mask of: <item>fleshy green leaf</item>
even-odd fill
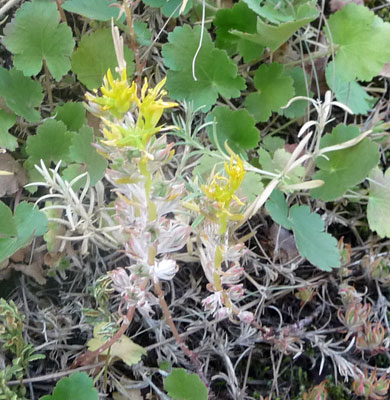
[[[261,18],[258,18],[257,23],[257,33],[253,34],[240,32],[237,30],[232,30],[231,33],[239,37],[269,48],[273,52],[279,48],[284,43],[299,29],[314,20],[318,17],[318,11],[316,7],[316,1],[312,0],[303,2],[299,0],[295,2],[295,7],[293,8],[294,16],[293,20],[275,25],[269,23],[265,23]],[[252,10],[261,15],[265,12],[264,8],[257,5],[255,0],[247,1],[247,3]]]
[[[311,212],[308,206],[302,206],[294,205],[290,210],[289,219],[293,226],[293,230],[297,248],[300,254],[307,259],[314,265],[322,270],[329,271],[333,268],[340,268],[340,253],[337,246],[337,240],[332,236],[324,231],[325,227],[320,215]]]
[[[90,378],[86,373],[82,372],[75,372],[69,377],[65,377],[60,380],[55,387],[52,395],[46,395],[41,398],[41,400],[98,400],[98,391],[94,387],[93,379]]]
[[[180,13],[180,9],[182,5],[182,0],[143,0],[144,3],[152,7],[160,8],[164,16],[169,17],[174,17],[174,18],[178,17]],[[193,0],[188,0],[185,8],[181,15],[187,14],[191,9],[193,5]]]
[[[197,374],[191,374],[187,373],[185,369],[179,368],[174,368],[171,373],[165,380],[165,389],[170,397],[174,400],[207,400],[208,396],[208,392],[206,387]]]
[[[205,31],[201,49],[196,60],[195,67],[197,82],[192,78],[192,62],[199,43],[201,28],[197,26],[193,29],[186,24],[182,27],[178,27],[168,35],[169,43],[164,45],[162,51],[166,66],[170,68],[167,74],[167,89],[172,98],[179,100],[193,101],[196,108],[203,106],[202,111],[207,112],[216,102],[219,94],[229,99],[241,96],[239,91],[246,88],[244,79],[237,75],[238,70],[236,65],[227,55],[225,51],[219,49],[215,49],[209,34]]]
[[[74,42],[71,29],[64,23],[60,23],[60,16],[55,3],[43,0],[36,0],[32,2],[25,2],[17,11],[14,18],[4,29],[4,37],[3,42],[7,49],[14,54],[13,62],[15,67],[23,72],[27,76],[36,75],[42,70],[42,62],[45,61],[48,68],[54,78],[58,81],[70,70],[70,62],[69,58],[73,52]]]
[[[114,72],[117,62],[114,46],[110,29],[104,28],[83,36],[79,43],[78,49],[72,54],[72,69],[76,74],[79,80],[90,90],[95,89],[101,86],[104,76],[109,68]],[[124,57],[127,63],[127,73],[130,77],[134,70],[133,53],[129,48],[125,46],[124,53]]]
[[[370,180],[369,199],[367,209],[367,216],[370,229],[377,232],[380,237],[385,238],[385,237],[390,238],[390,212],[389,214],[390,206],[390,168],[383,174],[379,168],[374,168],[369,175]]]
[[[338,71],[336,71],[336,66],[334,62],[328,64],[325,72],[326,80],[329,87],[334,93],[338,101],[346,105],[356,114],[366,114],[373,106],[376,101],[376,99],[372,97],[355,81],[348,82],[344,80]]]
[[[301,206],[295,205],[288,211],[288,206],[283,194],[278,191],[274,191],[267,202],[266,207],[274,221],[278,223],[287,229],[292,229],[294,234],[297,248],[302,257],[306,258],[315,266],[325,271],[329,271],[333,268],[340,267],[340,253],[337,246],[337,240],[329,234],[324,231],[325,226],[323,221],[319,215],[311,212],[309,207],[305,205]]]
[[[8,133],[9,129],[15,124],[16,120],[16,115],[10,114],[5,111],[0,109],[0,147],[5,148],[12,151],[18,147],[18,143],[16,137]]]
[[[216,122],[215,131],[216,129],[216,138],[221,148],[225,149],[224,144],[226,140],[229,146],[237,153],[241,153],[243,149],[250,149],[256,147],[258,143],[260,134],[259,130],[255,127],[256,123],[254,119],[247,110],[243,109],[234,111],[226,107],[219,106],[214,108],[212,112],[207,117],[206,121],[213,121],[214,118]],[[213,126],[208,126],[208,133],[211,140],[214,144],[213,130],[214,130]]]
[[[283,66],[278,63],[273,63],[271,64],[262,64],[255,73],[254,82],[257,92],[249,94],[246,100],[245,104],[249,112],[254,116],[257,121],[266,122],[271,115],[273,111],[278,111],[280,107],[285,106],[294,95],[293,79],[285,71]]]
[[[256,33],[256,26],[257,16],[244,2],[240,1],[230,9],[221,9],[217,12],[213,23],[217,27],[216,34],[216,46],[220,48],[225,49],[234,54],[238,51],[244,59],[244,62],[249,62],[261,56],[264,50],[264,46],[260,45],[238,37],[229,33],[229,30],[234,29],[243,32],[252,33]]]
[[[285,70],[286,74],[290,76],[293,80],[293,85],[295,92],[294,96],[302,96],[311,97],[312,93],[309,88],[309,94],[308,91],[307,85],[309,85],[310,77],[305,78],[305,73],[302,68],[298,67],[293,68]],[[279,113],[289,118],[299,118],[304,115],[308,104],[306,100],[297,100],[291,104],[288,108],[279,110]]]
[[[56,163],[61,160],[66,161],[64,162],[70,161],[69,150],[74,133],[67,131],[66,126],[63,122],[54,120],[46,120],[38,129],[36,135],[28,137],[26,151],[29,156],[29,161],[38,164],[42,158],[46,162],[50,163],[52,161]]]
[[[378,164],[379,158],[379,151],[378,146],[367,138],[356,145],[352,147],[327,153],[327,159],[323,157],[317,157],[316,162],[319,171],[314,174],[312,178],[325,181],[323,185],[317,188],[311,190],[311,195],[324,201],[332,201],[342,196],[347,189],[359,183],[365,179],[372,168]],[[355,125],[348,126],[340,124],[333,129],[331,134],[325,135],[321,140],[320,148],[342,143],[352,139],[359,135],[359,130]]]
[[[138,345],[123,334],[110,348],[110,352],[109,353],[110,357],[118,357],[129,366],[133,365],[137,363],[142,359],[142,355],[146,355],[147,351],[142,347]],[[100,347],[108,340],[105,336],[101,331],[105,324],[106,323],[102,322],[94,327],[94,337],[88,341],[88,349],[91,351],[95,351]],[[100,354],[106,355],[108,354],[108,350],[105,351]]]
[[[112,18],[117,19],[120,11],[118,7],[113,6],[111,5],[120,4],[120,3],[109,0],[67,0],[63,3],[62,7],[65,11],[76,13],[84,17],[88,18],[92,20],[103,21],[110,21]],[[122,20],[124,17],[122,15]]]
[[[44,213],[33,207],[33,205],[26,202],[22,202],[16,207],[13,219],[17,234],[16,237],[12,237],[0,238],[0,262],[13,255],[18,250],[26,246],[33,237],[43,235],[47,229],[47,219]]]
[[[335,61],[338,74],[344,81],[352,81],[356,78],[360,80],[367,81],[371,80],[374,76],[378,75],[386,62],[390,60],[390,47],[388,43],[388,39],[390,34],[390,23],[385,23],[366,7],[350,3],[343,7],[342,9],[331,15],[325,28],[325,33],[329,41],[332,41],[336,47],[336,54]]]
[[[24,76],[22,72],[14,69],[8,70],[0,67],[0,94],[5,100],[8,107],[18,115],[21,116],[30,122],[38,122],[40,119],[40,114],[34,108],[39,106],[43,99],[42,87],[39,82],[35,81],[30,78]]]
[[[91,185],[93,185],[104,176],[107,166],[107,160],[98,154],[96,150],[92,145],[94,136],[92,127],[82,127],[79,131],[73,138],[72,144],[70,147],[70,157],[72,161],[82,163],[82,169],[80,173],[87,171],[89,173],[91,180]]]
[[[62,121],[66,126],[69,131],[77,132],[86,122],[86,111],[82,103],[78,102],[68,102],[63,105],[56,107],[53,113],[57,121]]]
[[[11,209],[7,206],[1,201],[0,202],[0,238],[3,236],[15,236],[17,233],[17,228],[15,223],[14,220]]]

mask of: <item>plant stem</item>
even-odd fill
[[[158,297],[160,306],[176,341],[179,345],[185,354],[195,366],[204,381],[205,379],[201,370],[201,364],[196,354],[195,354],[188,348],[179,334],[173,320],[167,304],[164,297],[164,293],[158,281],[154,281],[154,291]]]
[[[50,79],[50,72],[46,64],[46,62],[47,61],[43,60],[44,71],[45,77],[45,86],[48,98],[50,112],[53,111],[54,106],[53,103],[53,99],[51,86]]]
[[[129,326],[133,318],[135,310],[135,305],[128,310],[128,311],[120,328],[109,340],[96,350],[92,352],[88,351],[75,360],[71,367],[73,369],[81,365],[86,365],[90,363],[94,358],[98,356],[113,345],[125,332]]]

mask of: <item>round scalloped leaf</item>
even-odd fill
[[[372,169],[378,164],[380,156],[378,146],[368,138],[365,138],[355,146],[340,150],[330,152],[326,154],[327,158],[319,157],[315,160],[319,171],[314,174],[312,180],[323,180],[324,184],[317,188],[311,190],[311,195],[324,201],[332,201],[342,196],[347,189],[363,181]],[[333,129],[331,134],[325,135],[321,140],[320,148],[322,148],[343,143],[358,136],[360,132],[356,126],[340,124]]]
[[[93,381],[86,373],[82,372],[75,372],[69,377],[62,378],[57,384],[54,390],[52,395],[47,395],[41,398],[41,400],[98,400],[98,391],[94,387]]]
[[[257,15],[243,2],[241,1],[229,9],[224,8],[217,11],[213,24],[217,27],[216,34],[216,46],[234,54],[238,51],[246,63],[258,58],[263,54],[264,46],[252,42],[238,37],[229,33],[229,30],[234,29],[243,32],[252,33],[256,33],[256,27]]]
[[[334,62],[330,62],[325,70],[326,81],[329,87],[334,93],[338,101],[348,106],[352,110],[354,114],[367,114],[367,113],[377,100],[369,95],[356,81],[346,82],[337,70],[336,72],[336,65]]]
[[[53,113],[57,121],[62,121],[66,126],[69,131],[77,132],[86,122],[86,110],[81,102],[68,102],[60,106],[57,106]]]
[[[245,105],[250,113],[255,117],[256,121],[261,122],[267,121],[273,111],[277,111],[283,106],[287,104],[290,99],[294,96],[295,92],[293,84],[294,83],[293,79],[284,69],[283,65],[276,63],[270,64],[262,64],[255,73],[254,82],[257,92],[249,94],[246,100]]]
[[[18,147],[18,143],[16,138],[8,132],[11,127],[16,123],[16,117],[14,114],[10,114],[5,111],[0,109],[0,147],[5,148],[12,151]]]
[[[26,151],[29,156],[29,161],[38,165],[41,159],[47,162],[51,162],[52,161],[56,163],[61,160],[66,162],[70,161],[69,148],[71,144],[74,133],[67,131],[66,126],[63,122],[54,120],[46,120],[38,129],[36,135],[28,137],[26,147]]]
[[[228,99],[240,96],[242,90],[246,87],[244,79],[237,74],[238,70],[237,66],[227,55],[225,51],[215,48],[208,33],[204,33],[202,45],[201,49],[196,59],[195,68],[197,81],[194,80],[192,74],[192,64],[194,56],[198,47],[201,30],[199,26],[192,29],[188,24],[181,27],[177,27],[168,37],[169,43],[164,45],[162,51],[164,58],[165,65],[170,69],[167,74],[167,89],[171,97],[177,100],[193,101],[195,108],[203,106],[202,111],[207,112],[216,102],[219,94]]]
[[[109,0],[67,0],[62,4],[62,8],[67,11],[75,13],[92,20],[101,21],[110,21],[112,17],[116,20],[118,17],[120,9],[111,5],[120,5],[120,3]],[[124,18],[125,18],[123,14],[121,18],[122,22]]]
[[[179,16],[181,7],[184,0],[142,0],[145,4],[151,6],[149,7],[161,8],[162,14],[166,17],[171,17],[175,18]],[[186,4],[185,8],[181,14],[184,15],[188,13],[192,9],[193,5],[193,0],[188,0],[187,4]]]
[[[114,46],[110,29],[104,28],[83,36],[79,43],[78,49],[72,54],[72,71],[76,74],[78,79],[90,90],[98,88],[102,85],[103,78],[109,68],[114,72],[117,65],[117,61]],[[124,47],[124,57],[127,63],[127,75],[131,76],[134,70],[133,53],[128,47]]]
[[[340,253],[337,246],[337,240],[332,236],[324,231],[325,227],[324,222],[318,214],[311,212],[309,206],[301,206],[295,205],[290,209],[289,218],[293,226],[293,230],[297,248],[300,254],[317,267],[326,271],[330,271],[331,269],[340,267]]]
[[[43,235],[47,229],[47,219],[44,213],[41,212],[31,204],[23,202],[16,207],[13,219],[17,233],[15,237],[6,237],[4,238],[0,237],[0,262],[13,255],[18,250],[26,246],[33,237]]]
[[[14,54],[13,62],[15,67],[23,72],[27,76],[36,75],[42,70],[42,62],[45,61],[48,68],[55,80],[59,81],[70,69],[70,59],[74,46],[74,42],[71,29],[64,23],[60,23],[60,16],[55,3],[43,0],[36,0],[32,2],[27,2],[22,5],[15,14],[14,18],[4,29],[4,37],[3,42],[6,48]]]
[[[166,377],[165,382],[165,389],[170,397],[174,400],[207,400],[208,396],[208,392],[206,387],[197,374],[191,374],[187,373],[185,369],[179,368],[173,368],[171,374]]]
[[[30,122],[38,122],[40,119],[40,113],[36,110],[34,108],[39,106],[43,99],[42,87],[39,82],[36,81],[23,75],[23,73],[14,69],[8,70],[4,68],[0,67],[0,94],[5,100],[8,107],[18,115],[21,116]]]
[[[385,23],[366,7],[350,3],[337,12],[330,16],[328,23],[325,28],[325,33],[329,41],[333,42],[336,46],[336,54],[335,61],[338,73],[346,81],[352,81],[356,78],[365,81],[370,81],[374,76],[378,75],[387,61],[390,61],[390,48],[388,39],[390,34],[390,23]]]
[[[79,130],[79,132],[73,137],[72,144],[69,149],[70,157],[72,161],[81,163],[82,167],[80,173],[88,172],[91,179],[91,185],[95,185],[96,182],[103,178],[107,167],[107,160],[97,153],[96,148],[92,145],[94,137],[92,128],[88,127],[84,127]]]
[[[390,168],[383,174],[379,168],[374,168],[369,175],[370,180],[369,199],[367,209],[367,216],[370,229],[377,232],[380,237],[385,238],[385,237],[390,238],[390,212],[389,214],[390,206]]]
[[[251,149],[257,146],[259,141],[260,131],[255,127],[256,123],[254,119],[247,110],[243,109],[239,110],[232,110],[227,107],[219,106],[214,108],[212,112],[207,116],[206,122],[215,120],[216,122],[215,128],[216,132],[216,137],[221,148],[224,149],[225,140],[235,153],[241,153],[245,149]],[[214,142],[213,130],[214,129],[212,125],[207,128],[209,136],[212,142]]]

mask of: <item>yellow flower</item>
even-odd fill
[[[209,199],[215,201],[218,209],[216,215],[220,223],[220,233],[226,232],[227,220],[240,220],[243,216],[240,214],[235,214],[231,212],[231,204],[233,200],[239,205],[245,205],[235,194],[240,187],[245,175],[244,165],[241,159],[233,153],[230,159],[229,165],[225,162],[225,169],[227,176],[227,178],[219,174],[215,174],[210,184],[208,185],[202,185],[202,190]]]
[[[136,99],[137,104],[139,109],[139,114],[138,118],[137,125],[142,125],[143,128],[147,130],[155,128],[159,121],[165,109],[175,107],[179,104],[172,102],[166,102],[161,99],[168,93],[162,89],[166,82],[166,78],[162,79],[153,89],[149,89],[147,79],[145,78],[141,93],[141,99]]]
[[[144,151],[151,137],[160,132],[163,126],[157,126],[165,109],[177,106],[177,103],[164,101],[162,98],[167,93],[162,88],[166,82],[165,78],[152,89],[149,87],[146,78],[141,91],[141,99],[137,95],[137,87],[134,82],[130,88],[127,83],[126,74],[124,70],[121,81],[114,80],[109,69],[104,80],[104,85],[101,89],[103,97],[95,97],[89,94],[87,98],[91,101],[101,105],[102,110],[107,110],[117,117],[123,118],[123,114],[127,112],[134,102],[133,116],[127,115],[122,123],[113,122],[101,116],[101,118],[105,125],[103,132],[106,139],[102,141],[107,145],[119,147],[124,147],[128,146],[137,148]]]
[[[86,98],[90,101],[99,105],[102,111],[110,111],[115,117],[120,118],[127,112],[128,112],[132,104],[136,102],[137,96],[136,91],[138,90],[134,81],[130,87],[128,83],[126,69],[123,70],[119,79],[114,79],[109,68],[103,80],[103,85],[100,89],[102,94],[100,97],[87,93]]]

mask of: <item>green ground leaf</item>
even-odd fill
[[[324,201],[332,201],[342,196],[347,189],[361,182],[367,177],[369,173],[379,162],[379,151],[378,146],[367,138],[356,145],[346,149],[331,152],[326,154],[327,158],[319,157],[315,160],[319,171],[314,174],[312,178],[325,181],[323,185],[317,188],[311,190],[311,195]],[[360,132],[356,126],[340,124],[333,129],[331,134],[325,135],[321,140],[320,148],[342,143],[358,136]]]
[[[305,205],[301,206],[295,205],[288,211],[288,206],[284,196],[279,190],[274,190],[266,204],[266,208],[274,221],[287,229],[293,230],[297,248],[300,254],[315,266],[326,271],[330,271],[331,269],[340,267],[340,253],[337,246],[337,240],[329,234],[324,231],[325,227],[324,223],[319,214],[311,212],[309,207]]]
[[[16,207],[13,219],[16,229],[16,237],[12,237],[0,238],[0,262],[1,262],[14,254],[18,250],[26,246],[33,237],[43,235],[47,229],[47,219],[44,213],[41,212],[31,204],[23,202]]]
[[[238,193],[238,197],[242,200],[241,192],[244,197],[243,201],[246,203],[252,203],[260,193],[264,190],[264,186],[262,182],[262,177],[257,173],[249,171],[245,175]]]
[[[207,400],[208,396],[208,392],[206,387],[197,374],[191,374],[187,373],[185,369],[179,368],[173,368],[171,374],[166,377],[165,382],[165,389],[170,397],[174,400]]]
[[[98,400],[98,391],[94,387],[93,379],[90,378],[86,373],[82,372],[74,372],[71,376],[63,378],[57,383],[52,395],[47,395],[42,397],[41,400]]]
[[[79,43],[78,49],[73,53],[71,61],[72,63],[72,70],[77,76],[80,81],[90,90],[98,88],[102,85],[103,78],[109,67],[114,74],[117,63],[114,46],[110,29],[104,28],[83,36]],[[125,46],[124,53],[124,57],[127,63],[127,73],[130,77],[134,70],[133,53],[129,48]]]
[[[64,23],[60,23],[60,16],[55,3],[42,0],[36,0],[32,2],[25,2],[17,11],[14,18],[4,29],[4,37],[3,42],[6,48],[14,54],[13,62],[15,67],[23,72],[27,76],[36,75],[42,70],[42,62],[45,61],[47,66],[54,78],[58,81],[70,70],[70,58],[75,43],[74,42],[71,29]]]
[[[334,62],[330,62],[325,70],[326,81],[330,89],[334,92],[336,99],[346,105],[356,114],[366,114],[373,106],[377,100],[369,95],[356,81],[350,81],[352,82],[345,81],[338,71],[336,71],[336,65]]]
[[[324,222],[318,214],[311,212],[308,206],[302,206],[294,205],[290,210],[289,219],[293,226],[293,230],[297,248],[300,254],[317,267],[325,271],[330,271],[331,269],[340,267],[340,253],[337,246],[337,240],[332,236],[324,231],[325,227]]]
[[[256,0],[243,0],[255,13],[272,23],[277,24],[284,22],[294,21],[296,12],[299,6],[307,4],[312,7],[316,4],[314,1],[302,0],[294,0],[286,2],[282,2],[279,0],[268,0],[264,1]],[[260,3],[262,4],[260,7]]]
[[[5,148],[11,151],[13,151],[18,147],[18,143],[16,138],[12,134],[8,133],[9,129],[16,123],[16,117],[14,114],[10,114],[5,111],[0,109],[0,147]]]
[[[46,120],[38,129],[36,135],[28,137],[26,151],[29,156],[29,161],[34,164],[39,164],[41,159],[48,163],[52,162],[52,161],[56,163],[61,160],[66,162],[71,161],[69,150],[74,134],[74,133],[67,131],[66,126],[63,122],[54,120]]]
[[[390,34],[390,23],[385,23],[366,7],[350,3],[345,6],[340,10],[330,16],[327,26],[324,29],[328,40],[333,42],[336,46],[336,56],[335,58],[336,68],[341,78],[345,81],[352,81],[356,79],[367,81],[371,80],[374,76],[378,75],[386,62],[390,60],[390,47],[388,43],[388,39]]]
[[[285,144],[285,140],[284,140],[280,137],[267,135],[261,139],[261,147],[262,147],[266,150],[272,154],[278,149],[283,148]]]
[[[274,190],[270,196],[266,203],[266,208],[269,213],[274,221],[285,228],[291,230],[292,228],[292,224],[288,217],[288,206],[283,193],[278,190]]]
[[[301,96],[312,97],[312,93],[309,88],[309,92],[308,93],[307,83],[309,86],[310,77],[305,78],[305,73],[302,68],[298,67],[294,67],[296,68],[286,69],[285,73],[293,79],[293,85],[295,92],[294,96]],[[288,108],[279,110],[280,114],[292,119],[302,117],[305,113],[308,103],[306,100],[299,100],[292,103]]]
[[[205,32],[202,43],[202,47],[196,60],[196,72],[197,82],[192,78],[192,61],[199,43],[201,28],[197,26],[193,29],[186,24],[182,27],[177,27],[168,37],[169,43],[164,45],[162,51],[164,58],[165,65],[170,69],[167,74],[167,89],[171,97],[177,100],[193,101],[196,108],[203,106],[202,111],[207,112],[216,102],[219,94],[229,99],[239,97],[242,91],[246,87],[244,79],[237,75],[238,70],[237,66],[227,55],[225,51],[219,49],[215,49],[209,34]]]
[[[272,157],[265,149],[261,149],[258,151],[259,157],[259,162],[262,168],[267,171],[272,172],[279,174],[284,170],[289,161],[291,157],[291,153],[287,152],[284,148],[280,148],[275,150]],[[297,184],[302,182],[305,175],[305,169],[302,165],[298,165],[292,170],[285,174],[282,181],[283,185],[288,185]]]
[[[94,138],[93,129],[89,127],[82,127],[79,131],[73,138],[69,151],[70,151],[70,157],[72,161],[82,163],[82,168],[80,173],[87,171],[91,179],[91,185],[95,185],[97,181],[103,178],[107,167],[107,160],[98,154],[96,150],[92,145]]]
[[[245,149],[251,149],[257,146],[259,141],[260,131],[255,127],[256,123],[254,119],[247,110],[243,109],[239,110],[232,110],[228,107],[218,106],[213,109],[206,119],[207,122],[215,120],[216,122],[215,128],[216,132],[216,137],[221,148],[225,149],[224,144],[226,140],[229,146],[237,153],[241,153]],[[213,134],[214,127],[210,125],[207,129],[211,140],[215,145]]]
[[[66,126],[69,131],[77,132],[82,126],[86,124],[87,120],[86,119],[86,110],[81,102],[68,102],[60,106],[57,106],[53,113],[57,121],[62,121]]]
[[[370,229],[377,232],[380,237],[385,238],[385,237],[390,238],[390,212],[389,214],[390,206],[390,167],[386,171],[384,175],[379,168],[374,168],[369,175],[370,181],[369,197],[367,209],[367,216]]]
[[[139,20],[135,20],[133,24],[134,26],[134,30],[136,37],[137,42],[141,45],[146,46],[150,46],[152,43],[151,39],[152,37],[152,33],[149,29],[147,24],[144,22]]]
[[[231,33],[239,37],[267,47],[273,52],[279,48],[284,43],[298,30],[318,17],[318,13],[315,0],[309,1],[298,1],[295,2],[293,10],[294,18],[293,20],[286,22],[282,22],[277,25],[264,22],[261,18],[258,18],[257,23],[257,33],[253,34],[240,32],[236,30],[232,30]],[[263,16],[266,11],[263,7],[257,6],[256,0],[246,1],[250,8],[261,16]]]
[[[261,122],[267,121],[273,111],[278,111],[283,106],[287,104],[290,99],[294,96],[293,78],[287,74],[282,64],[277,63],[273,63],[271,64],[262,64],[255,73],[254,82],[257,92],[249,94],[245,102],[245,105],[250,113],[255,117],[256,121]]]
[[[217,27],[216,34],[216,46],[219,48],[225,49],[233,54],[240,53],[246,63],[258,58],[263,54],[264,46],[254,43],[231,34],[228,31],[234,29],[243,32],[252,33],[256,33],[256,28],[257,16],[242,0],[230,9],[220,9],[216,14],[213,23]]]
[[[17,228],[15,223],[14,220],[11,209],[1,201],[0,202],[0,238],[3,236],[16,236],[17,234]]]
[[[182,0],[142,0],[145,4],[151,6],[149,7],[161,8],[162,14],[166,17],[172,17],[177,18],[180,13],[180,9],[182,5]],[[189,0],[182,14],[183,15],[187,14],[191,10],[193,6],[193,0]]]
[[[111,6],[120,3],[109,0],[67,0],[63,3],[62,8],[67,11],[75,13],[92,20],[101,21],[110,21],[112,18],[117,19],[120,11],[119,8]],[[123,15],[121,19],[125,19]]]
[[[34,108],[39,106],[43,99],[42,87],[39,82],[35,81],[30,78],[24,76],[22,72],[14,69],[10,70],[0,67],[0,94],[5,100],[8,107],[18,115],[21,116],[30,122],[38,122],[40,119],[40,114]]]

